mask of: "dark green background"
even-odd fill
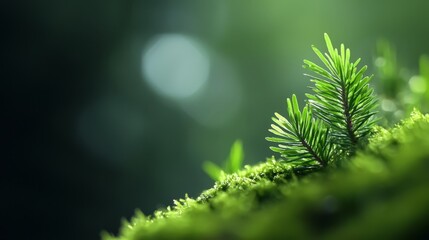
[[[233,141],[238,138],[243,139],[246,163],[251,164],[271,156],[265,137],[274,111],[285,112],[284,100],[295,92],[302,98],[309,82],[303,75],[302,62],[304,58],[316,60],[310,48],[312,44],[323,47],[323,32],[329,33],[335,45],[343,42],[351,49],[354,57],[362,57],[372,74],[376,40],[382,38],[388,39],[397,46],[400,63],[417,72],[418,56],[429,53],[429,2],[420,0],[400,1],[226,1],[173,1],[99,0],[93,1],[76,0],[72,1],[2,1],[0,5],[2,72],[2,161],[2,193],[1,210],[7,223],[3,225],[2,239],[76,239],[97,239],[102,229],[116,233],[122,217],[129,218],[137,207],[147,214],[159,207],[171,204],[173,198],[181,198],[186,193],[194,197],[213,183],[201,169],[202,161],[209,160],[220,163],[225,159]],[[213,125],[196,120],[184,110],[182,101],[161,96],[149,86],[142,72],[142,55],[149,44],[162,34],[179,34],[193,39],[204,47],[212,64],[209,81],[202,92],[184,101],[199,114],[210,112]],[[227,92],[228,81],[234,81],[233,95]],[[216,123],[223,115],[223,108],[229,117],[223,123]],[[233,73],[228,76],[221,65]],[[231,110],[228,105],[238,106]]]

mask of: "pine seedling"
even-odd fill
[[[271,147],[269,148],[275,152],[279,152],[289,163],[295,163],[302,166],[315,166],[326,167],[332,156],[332,145],[329,141],[329,129],[318,119],[313,118],[311,108],[307,105],[300,111],[298,102],[296,96],[292,94],[292,99],[287,98],[287,108],[289,120],[277,113],[275,113],[275,117],[271,118],[276,123],[271,125],[272,129],[268,130],[279,137],[268,137],[267,140],[272,142],[279,143],[278,147]]]
[[[307,94],[310,105],[316,110],[316,115],[331,127],[333,140],[336,144],[340,145],[343,151],[348,154],[353,155],[361,141],[367,138],[376,120],[374,117],[377,106],[376,99],[373,94],[373,90],[369,85],[370,77],[365,75],[368,66],[358,69],[360,58],[354,62],[350,62],[351,55],[350,50],[341,43],[340,52],[332,46],[329,36],[325,33],[325,40],[329,53],[322,54],[317,48],[313,46],[314,51],[323,63],[327,69],[325,69],[310,61],[304,59],[305,67],[316,73],[316,76],[308,75],[315,84],[312,88],[315,94]]]
[[[324,68],[308,60],[304,60],[304,67],[312,71],[316,75],[306,74],[314,83],[313,94],[305,94],[310,99],[301,114],[295,94],[291,100],[287,98],[287,104],[289,120],[277,113],[273,119],[274,123],[269,131],[278,137],[267,137],[268,141],[278,143],[278,146],[271,147],[272,151],[278,152],[288,161],[302,167],[325,167],[334,159],[334,151],[336,156],[340,154],[346,157],[353,155],[359,146],[369,135],[376,121],[374,117],[377,104],[373,93],[373,89],[369,87],[370,76],[365,76],[366,66],[358,69],[359,59],[354,62],[350,61],[350,51],[341,44],[340,51],[332,46],[329,36],[325,33],[325,37],[328,53],[322,54],[320,50],[313,46],[313,50],[325,66]]]

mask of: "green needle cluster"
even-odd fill
[[[313,94],[306,94],[309,100],[301,112],[295,95],[287,99],[287,107],[289,120],[276,112],[270,131],[278,137],[268,137],[267,140],[279,144],[271,148],[274,152],[279,152],[286,161],[305,167],[325,167],[333,160],[334,156],[352,156],[363,141],[367,139],[376,121],[374,117],[376,113],[377,102],[372,89],[369,85],[371,77],[365,76],[366,66],[359,68],[360,58],[353,62],[349,61],[351,57],[350,50],[341,44],[340,50],[333,47],[330,37],[325,33],[325,41],[329,52],[324,54],[320,50],[313,46],[313,50],[322,62],[324,67],[304,59],[304,67],[310,70],[315,74],[306,74],[315,85],[311,87]]]
[[[327,166],[332,154],[332,145],[329,139],[329,129],[318,119],[313,118],[311,108],[307,105],[300,111],[297,99],[295,95],[293,95],[292,100],[288,98],[287,103],[288,114],[290,121],[279,114],[275,112],[275,117],[271,118],[276,123],[271,125],[272,129],[268,130],[279,137],[268,137],[267,140],[273,142],[279,143],[278,147],[270,147],[273,151],[281,153],[282,157],[286,158],[290,162],[296,163],[299,165],[311,165],[318,164],[323,167]]]

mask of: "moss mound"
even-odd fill
[[[174,206],[157,211],[151,216],[146,216],[139,212],[129,221],[124,221],[118,237],[106,233],[102,234],[104,240],[178,239],[325,239],[344,239],[429,238],[429,162],[429,116],[416,111],[400,124],[388,130],[378,127],[365,150],[358,152],[356,156],[339,167],[331,167],[318,172],[307,169],[297,169],[281,160],[269,159],[265,162],[255,166],[246,166],[244,170],[227,176],[195,199],[187,197],[174,201]]]

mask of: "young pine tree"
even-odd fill
[[[373,90],[369,85],[371,77],[365,75],[368,66],[358,67],[360,58],[352,63],[350,51],[341,43],[340,50],[334,48],[329,36],[325,33],[325,41],[329,52],[324,54],[320,50],[313,46],[313,50],[322,62],[322,67],[311,61],[304,59],[304,67],[310,70],[314,74],[306,74],[314,84],[311,88],[314,92],[306,95],[309,100],[301,112],[295,95],[287,99],[287,108],[289,120],[277,113],[273,119],[274,123],[269,131],[277,136],[267,138],[268,141],[278,143],[278,145],[270,148],[275,152],[279,152],[286,161],[302,167],[325,167],[331,162],[339,158],[353,155],[359,147],[367,138],[376,122],[375,113],[377,105]]]

